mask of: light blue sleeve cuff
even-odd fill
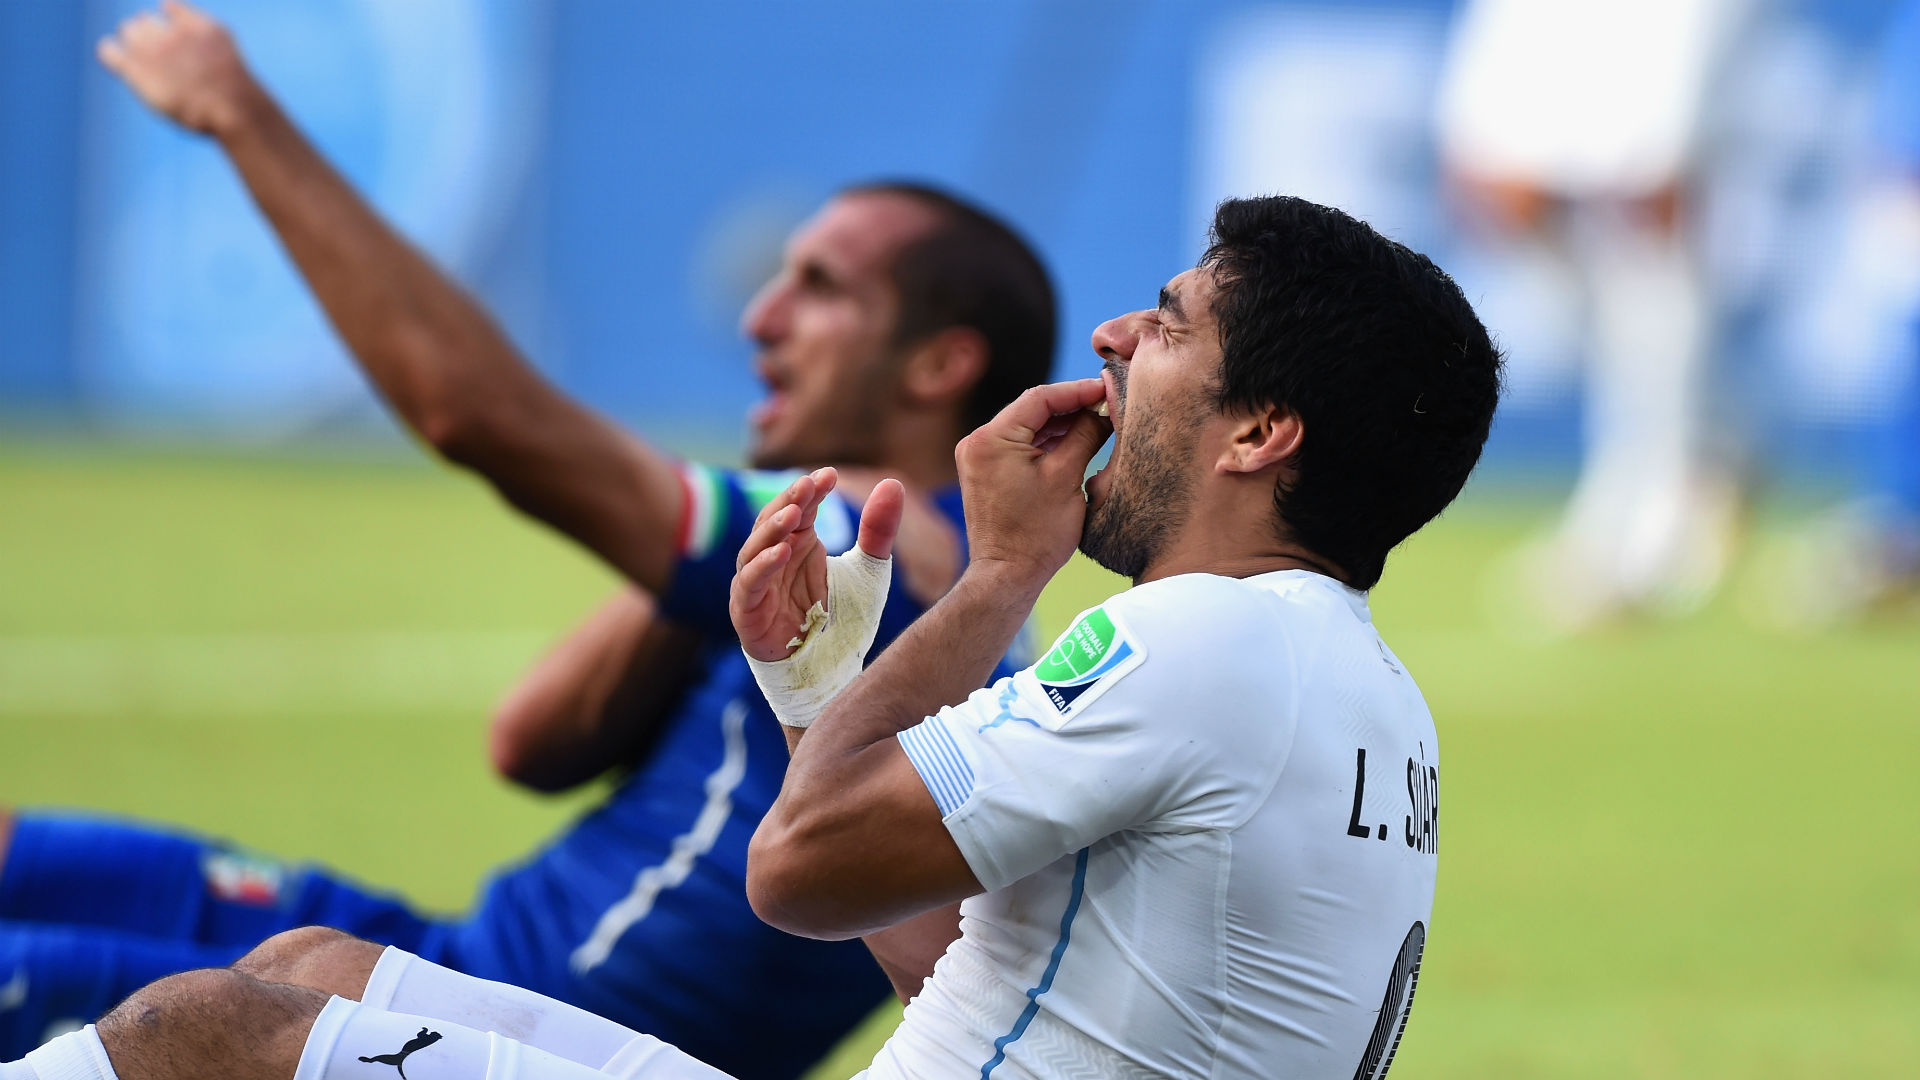
[[[928,717],[920,723],[899,733],[898,740],[938,807],[943,819],[950,816],[964,804],[973,792],[975,781],[973,770],[941,718],[937,715]]]

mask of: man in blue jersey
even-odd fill
[[[130,20],[101,45],[101,60],[157,112],[218,141],[367,375],[397,414],[445,459],[483,475],[514,506],[584,544],[631,582],[537,665],[501,706],[490,731],[493,760],[504,775],[534,788],[559,791],[612,770],[627,770],[613,794],[542,851],[491,879],[467,918],[441,922],[319,870],[281,864],[176,832],[52,813],[0,814],[0,1059],[17,1057],[58,1025],[95,1018],[136,987],[175,971],[228,964],[268,937],[273,971],[358,997],[369,970],[341,962],[309,924],[330,925],[476,975],[521,985],[666,1038],[741,1077],[794,1077],[885,997],[887,969],[920,972],[954,934],[952,912],[943,930],[832,944],[787,937],[754,919],[744,896],[746,842],[779,789],[787,750],[732,638],[726,601],[734,560],[760,506],[786,486],[795,466],[841,465],[844,495],[820,513],[819,536],[836,551],[853,543],[861,499],[879,469],[910,485],[880,646],[947,589],[966,562],[953,452],[959,438],[1048,371],[1054,338],[1052,291],[1040,262],[1006,226],[946,194],[912,184],[869,185],[841,192],[791,238],[780,269],[743,316],[769,396],[752,414],[752,471],[679,463],[559,393],[517,354],[483,311],[382,222],[308,143],[251,76],[223,29],[192,9],[174,4]]]
[[[1033,387],[958,446],[974,558],[952,589],[863,673],[860,665],[884,613],[904,487],[889,479],[872,487],[854,551],[826,556],[816,515],[839,481],[832,468],[803,475],[765,509],[739,556],[730,605],[739,640],[794,753],[780,795],[751,841],[747,892],[769,922],[825,940],[896,933],[961,904],[960,935],[927,968],[898,1028],[857,1080],[1076,1080],[1087,1077],[1330,1080],[1386,1078],[1414,1001],[1432,912],[1439,836],[1439,731],[1417,685],[1372,624],[1368,598],[1394,548],[1453,501],[1480,455],[1497,405],[1502,360],[1462,292],[1435,264],[1332,208],[1281,196],[1223,201],[1202,259],[1161,288],[1157,305],[1112,318],[1092,334],[1104,377]],[[330,993],[272,955],[171,977],[137,992],[102,1021],[0,1067],[6,1080],[393,1080],[557,1080],[727,1080],[727,1074],[650,1034],[333,931],[324,950],[359,957],[372,971],[358,999]],[[1039,594],[1076,548],[1136,585],[1080,616],[1039,663],[984,688]],[[1091,457],[1112,437],[1110,464],[1083,482]]]

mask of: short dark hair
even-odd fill
[[[1305,429],[1293,482],[1276,487],[1277,524],[1291,539],[1340,566],[1352,587],[1369,589],[1380,579],[1389,550],[1441,512],[1462,489],[1488,437],[1502,381],[1502,358],[1458,286],[1432,262],[1343,212],[1295,197],[1229,199],[1218,206],[1201,266],[1213,269],[1218,290],[1213,306],[1223,353],[1216,402],[1221,409],[1283,407],[1299,417]]]
[[[968,399],[966,418],[972,427],[984,423],[1023,391],[1049,379],[1056,339],[1055,295],[1048,272],[1035,251],[1011,227],[983,209],[940,188],[917,181],[883,180],[849,187],[842,194],[893,194],[917,201],[937,212],[941,222],[931,231],[906,244],[896,255],[891,273],[901,302],[894,338],[897,345],[911,345],[952,326],[970,327],[982,335],[988,350],[987,368]]]

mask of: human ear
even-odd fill
[[[1304,425],[1297,414],[1286,408],[1272,405],[1242,413],[1235,418],[1231,441],[1221,455],[1219,466],[1223,472],[1254,473],[1276,466],[1292,470],[1304,441]]]
[[[937,332],[913,347],[907,358],[901,383],[903,392],[912,403],[924,406],[938,406],[965,400],[985,373],[987,366],[987,344],[982,334],[972,327],[952,326]]]

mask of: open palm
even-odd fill
[[[787,658],[808,628],[808,614],[816,604],[827,604],[827,552],[813,528],[819,506],[839,481],[835,470],[826,468],[801,476],[763,509],[736,563],[737,571],[730,593],[729,612],[744,650],[754,659],[771,662]],[[859,549],[876,558],[889,558],[897,535],[905,493],[897,480],[887,479],[875,486],[862,512],[858,540]]]

